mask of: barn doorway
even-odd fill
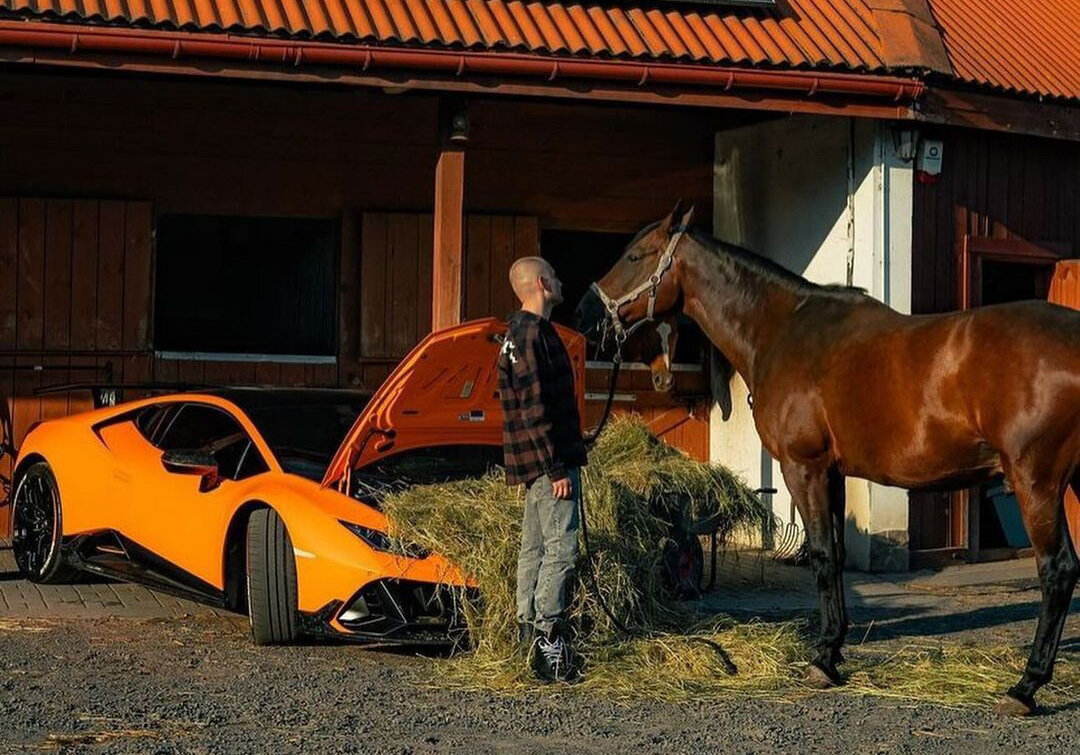
[[[959,298],[962,309],[1027,300],[1048,300],[1058,262],[1069,255],[1067,245],[1050,242],[1035,243],[1017,239],[989,238],[965,235],[958,246]],[[1020,557],[1030,554],[1030,542],[1025,531],[1016,498],[1001,475],[984,484],[953,494],[953,506],[966,516],[968,561],[991,561]],[[987,364],[984,368],[989,378],[997,369],[1007,369],[1007,365]]]

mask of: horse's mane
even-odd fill
[[[685,232],[705,248],[718,256],[733,259],[767,281],[780,285],[799,295],[813,295],[855,299],[866,297],[866,289],[840,284],[819,284],[812,282],[764,256],[734,244],[719,240],[696,228],[691,227]],[[630,249],[647,235],[658,227],[664,221],[655,221],[642,228],[628,243],[625,249]]]
[[[706,249],[719,256],[733,259],[767,281],[780,285],[796,294],[814,296],[827,296],[845,298],[863,298],[866,294],[865,289],[841,284],[817,284],[789,270],[771,259],[734,244],[719,240],[696,229],[690,229],[687,233]]]

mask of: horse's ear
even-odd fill
[[[692,225],[695,208],[692,204],[683,214],[679,223],[678,226],[683,229],[687,229]]]
[[[679,222],[679,220],[683,214],[683,199],[678,199],[671,213],[661,222],[661,229],[664,233],[669,235],[673,233]]]

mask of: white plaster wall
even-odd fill
[[[763,254],[815,282],[856,284],[900,311],[910,312],[911,246],[913,171],[893,157],[891,132],[880,122],[820,116],[793,116],[785,119],[717,133],[715,142],[713,235]],[[711,422],[711,457],[737,471],[752,485],[779,489],[772,501],[774,513],[785,523],[792,521],[793,508],[777,464],[761,447],[747,402],[747,388],[738,375],[727,381],[722,358],[713,358],[715,402]],[[907,492],[852,479],[848,481],[848,564],[862,569],[875,568],[874,534],[907,532]],[[899,563],[894,551],[889,568],[906,567],[906,549]]]

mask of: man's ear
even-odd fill
[[[660,230],[665,234],[669,235],[673,233],[683,213],[683,199],[678,199],[671,213],[661,222]]]

